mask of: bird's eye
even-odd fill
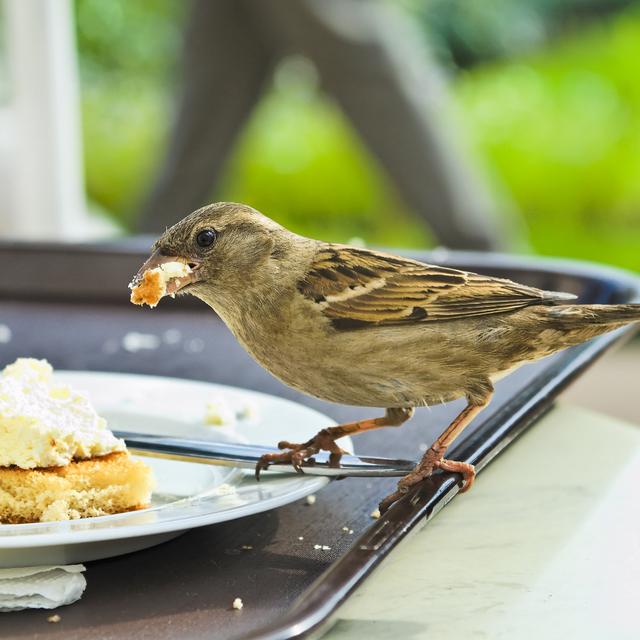
[[[203,248],[209,247],[213,244],[216,239],[217,235],[215,230],[211,229],[206,229],[199,232],[196,237],[196,241],[198,245]]]

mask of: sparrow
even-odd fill
[[[166,294],[191,294],[208,304],[225,323],[248,353],[263,367],[286,384],[305,393],[334,403],[385,408],[384,416],[326,428],[304,443],[279,442],[282,453],[264,455],[256,467],[256,475],[273,463],[290,463],[299,470],[303,462],[325,449],[337,460],[343,451],[336,442],[338,438],[384,427],[399,427],[411,417],[415,408],[465,398],[467,405],[424,454],[413,471],[399,481],[397,490],[380,503],[381,513],[422,480],[439,470],[461,474],[461,492],[470,489],[476,473],[471,463],[447,459],[444,454],[458,436],[491,401],[495,380],[520,366],[640,319],[640,304],[586,305],[572,303],[573,294],[546,291],[503,279],[425,263],[364,248],[324,242],[297,235],[247,205],[221,202],[198,209],[167,230],[153,245],[152,254],[131,282],[134,289],[147,272],[175,262],[184,263],[186,275],[174,278],[166,289]]]

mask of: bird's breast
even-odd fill
[[[230,328],[239,341],[258,363],[286,384],[307,394],[337,403],[381,407],[409,407],[433,404],[452,399],[464,394],[464,390],[460,383],[467,373],[465,365],[455,362],[453,368],[447,364],[442,368],[438,362],[439,343],[428,341],[424,328],[417,333],[407,331],[371,330],[347,332],[338,332],[316,318],[311,321],[300,313],[291,319],[285,318],[275,321],[265,318],[247,317],[241,322],[229,323]],[[429,344],[436,346],[432,354]]]

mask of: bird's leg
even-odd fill
[[[337,465],[342,454],[347,453],[337,445],[335,440],[348,435],[352,435],[379,428],[391,426],[399,426],[408,420],[413,414],[414,410],[410,408],[388,408],[383,417],[347,423],[323,429],[306,442],[298,444],[285,441],[278,442],[278,448],[287,450],[279,454],[266,454],[261,457],[256,466],[255,473],[256,479],[259,479],[260,472],[275,463],[290,463],[296,470],[301,471],[302,463],[320,451],[325,450],[331,453],[332,463]]]
[[[463,462],[444,459],[444,455],[447,449],[464,429],[488,404],[492,396],[491,391],[481,399],[469,397],[467,406],[453,421],[428,450],[413,471],[399,481],[397,490],[382,500],[378,508],[382,514],[395,502],[408,492],[410,488],[431,475],[437,469],[461,474],[462,480],[461,493],[467,491],[473,484],[475,477],[475,469],[473,465]]]

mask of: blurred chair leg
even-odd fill
[[[357,0],[303,0],[289,3],[273,0],[262,3],[264,18],[290,42],[291,47],[311,59],[317,67],[325,89],[334,96],[391,178],[406,203],[425,220],[441,243],[451,248],[468,249],[494,249],[505,245],[507,238],[496,217],[496,206],[484,185],[459,147],[454,124],[448,119],[446,93],[436,68],[420,45],[411,24],[390,7],[377,2]]]
[[[159,174],[143,205],[139,226],[140,230],[154,232],[171,225],[187,213],[205,204],[228,156],[234,141],[258,100],[273,67],[273,59],[255,27],[255,22],[246,14],[245,3],[238,0],[194,0],[185,36],[181,78],[183,85],[179,98],[176,118],[171,131],[168,151],[159,170]]]

